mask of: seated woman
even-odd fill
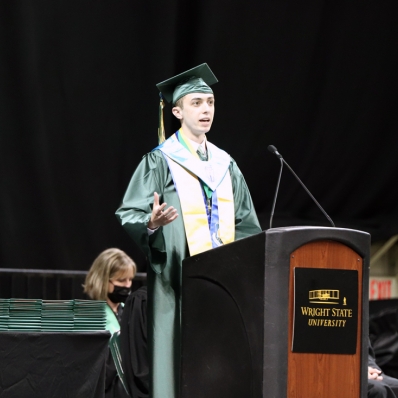
[[[132,259],[124,252],[116,248],[111,248],[102,252],[94,261],[86,277],[84,287],[84,292],[91,298],[95,300],[104,300],[107,302],[106,311],[106,328],[112,334],[120,330],[120,325],[124,304],[131,292],[132,280],[136,273],[136,265]],[[110,353],[109,353],[106,370],[106,375],[105,398],[113,398],[120,395],[121,390],[114,362]]]

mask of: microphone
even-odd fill
[[[318,207],[329,221],[334,228],[335,224],[319,203],[317,201],[304,184],[289,165],[287,163],[274,145],[269,145],[268,148],[269,151],[277,156],[281,162],[281,166],[279,175],[275,194],[271,213],[270,222],[270,228],[272,228],[272,223],[276,202],[278,192],[282,173],[283,164],[285,164],[294,176],[302,186]]]
[[[274,154],[280,159],[282,159],[282,155],[280,155],[280,154],[277,150],[277,148],[273,145],[269,145],[268,148],[269,151]]]

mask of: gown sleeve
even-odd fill
[[[261,229],[247,185],[242,174],[235,161],[231,159],[230,170],[233,188],[235,211],[235,240],[241,239],[261,232]]]
[[[160,151],[154,151],[144,156],[134,173],[125,194],[120,208],[116,211],[116,215],[122,225],[134,241],[143,251],[148,258],[152,268],[157,273],[161,273],[166,263],[167,258],[162,226],[149,236],[147,229],[147,225],[150,219],[153,205],[154,192],[158,192],[161,204],[163,201],[163,193],[167,177],[167,165]]]

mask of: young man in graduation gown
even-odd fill
[[[213,122],[215,108],[214,95],[210,86],[218,81],[206,63],[194,68],[157,85],[164,98],[174,106],[172,112],[181,122],[181,129],[161,144],[144,157],[134,173],[126,192],[121,206],[116,213],[123,226],[148,257],[151,267],[148,271],[148,344],[150,365],[150,398],[175,398],[179,394],[181,271],[182,262],[185,258],[233,241],[261,232],[260,227],[246,183],[235,161],[224,151],[207,141],[206,136]]]

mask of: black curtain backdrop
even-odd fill
[[[109,247],[119,247],[129,254],[145,269],[145,260],[113,216],[134,170],[143,155],[157,145],[158,99],[156,83],[206,61],[220,81],[215,87],[217,113],[208,139],[234,156],[246,178],[263,228],[267,228],[279,167],[279,160],[266,150],[269,144],[275,145],[339,227],[362,229],[372,233],[373,241],[385,239],[398,232],[398,205],[396,184],[398,173],[397,67],[398,7],[396,0],[326,1],[289,2],[280,0],[163,1],[103,1],[3,0],[0,7],[0,266],[15,268],[88,269],[99,252]],[[300,225],[329,225],[323,216],[300,186],[285,168],[273,226]],[[178,128],[168,105],[165,110],[168,136]]]

